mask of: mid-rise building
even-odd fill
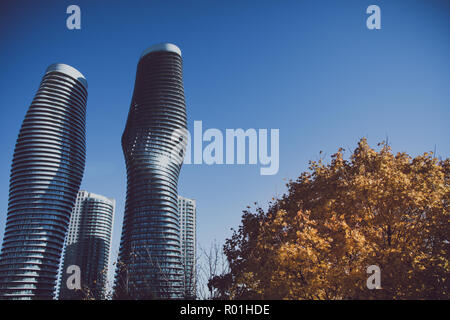
[[[73,209],[68,233],[66,239],[63,267],[61,273],[61,281],[60,286],[59,299],[65,300],[70,299],[105,299],[107,287],[107,279],[109,262],[110,258],[114,215],[115,207],[115,200],[85,191],[79,191],[75,205]],[[80,271],[81,289],[77,290],[67,286],[67,280],[71,273],[66,273],[70,265],[76,265]]]
[[[85,127],[87,92],[87,82],[83,75],[73,67],[63,64],[53,64],[47,68],[37,92],[27,112],[19,133],[14,152],[11,169],[7,218],[0,259],[0,299],[52,299],[54,292],[62,250],[72,210],[84,171],[85,161]]]
[[[196,257],[196,200],[191,199],[180,196],[178,198],[178,208],[180,216],[181,236],[182,262],[184,269],[184,276],[185,298],[196,298],[196,284],[197,280]]]

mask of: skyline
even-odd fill
[[[382,30],[370,31],[365,28],[365,8],[371,2],[351,2],[345,7],[324,1],[319,4],[288,2],[282,9],[264,1],[256,8],[250,4],[236,4],[238,9],[232,10],[222,4],[203,6],[198,1],[193,6],[176,2],[158,6],[140,2],[132,9],[116,4],[79,2],[82,12],[82,31],[70,31],[65,28],[65,9],[69,3],[43,5],[35,10],[25,11],[2,4],[0,27],[5,50],[0,53],[3,76],[0,80],[1,128],[4,155],[0,164],[0,239],[3,235],[7,203],[7,191],[13,148],[22,121],[46,66],[56,61],[67,63],[82,71],[89,83],[89,95],[87,107],[87,164],[81,188],[117,199],[117,212],[114,233],[113,258],[117,255],[125,198],[125,168],[120,148],[120,136],[124,127],[132,91],[136,61],[142,51],[150,44],[166,41],[179,45],[183,51],[186,97],[189,110],[188,129],[192,129],[194,120],[202,120],[207,128],[280,128],[280,169],[278,175],[262,177],[254,166],[187,166],[181,171],[179,193],[198,200],[199,244],[206,247],[215,238],[222,242],[230,234],[229,228],[238,226],[242,209],[256,201],[266,204],[267,200],[285,191],[283,178],[294,179],[305,169],[309,160],[318,158],[321,149],[328,157],[341,146],[351,149],[361,136],[368,136],[371,146],[387,138],[395,151],[405,151],[415,154],[437,147],[437,154],[446,158],[450,149],[447,124],[450,98],[447,86],[450,78],[448,63],[450,48],[445,32],[450,24],[446,3],[437,1],[428,6],[416,1],[391,3],[377,0],[383,11]],[[125,17],[123,22],[111,23],[110,17]],[[164,15],[172,14],[170,21],[164,21]]]

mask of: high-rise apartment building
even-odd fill
[[[80,191],[78,195],[73,209],[68,232],[66,239],[63,266],[61,276],[59,299],[81,299],[86,298],[101,299],[105,299],[109,261],[110,257],[114,216],[115,206],[115,200],[85,191]],[[67,285],[67,281],[71,273],[67,273],[68,268],[72,265],[79,267],[81,278],[81,290],[70,289]]]
[[[176,45],[164,43],[150,47],[143,52],[138,64],[134,91],[125,130],[122,137],[122,144],[127,170],[127,194],[115,287],[115,298],[158,299],[180,298],[183,294],[183,269],[181,259],[180,226],[178,207],[177,183],[182,161],[174,160],[174,152],[179,146],[180,141],[172,138],[175,132],[186,129],[187,125],[182,73],[182,61],[180,49]]]
[[[185,298],[196,298],[196,279],[197,281],[196,273],[197,269],[196,268],[196,200],[190,199],[180,196],[178,196],[178,208],[180,216],[181,236],[182,262],[184,269],[184,276]]]
[[[53,64],[47,68],[38,90],[27,112],[19,133],[14,152],[11,170],[8,208],[6,225],[0,258],[0,299],[52,299],[63,245],[73,206],[83,175],[85,163],[85,124],[87,93],[87,82],[83,75],[73,67],[63,64]]]

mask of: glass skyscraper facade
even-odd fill
[[[63,267],[61,273],[61,281],[60,286],[59,299],[105,299],[112,237],[114,213],[115,209],[115,200],[99,195],[82,190],[78,194],[72,213],[70,223],[65,245]],[[81,276],[81,290],[69,289],[67,285],[67,281],[70,274],[67,274],[67,270],[70,265],[75,265],[80,268]]]
[[[85,162],[85,124],[87,93],[87,82],[83,75],[73,67],[63,64],[53,64],[47,68],[38,90],[27,112],[19,133],[14,152],[10,178],[9,198],[6,225],[0,258],[0,299],[52,299],[63,245],[72,210],[83,175]]]
[[[180,217],[182,253],[182,262],[184,269],[184,285],[185,291],[184,296],[187,298],[195,298],[196,296],[197,273],[196,264],[197,260],[196,259],[196,200],[191,199],[180,196],[178,198],[178,205]]]
[[[182,59],[180,50],[176,45],[166,43],[153,46],[144,51],[138,63],[134,91],[125,130],[122,137],[122,144],[127,170],[127,194],[118,264],[116,272],[115,298],[156,299],[182,298],[183,292],[183,268],[181,260],[180,219],[178,212],[177,182],[182,163],[173,157],[183,137],[173,139],[174,132],[186,129],[187,125],[183,83],[182,78]],[[178,153],[182,157],[183,149]]]

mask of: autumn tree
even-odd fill
[[[331,156],[331,163],[327,164],[322,160],[310,162],[309,171],[302,173],[298,179],[287,184],[288,192],[282,197],[271,202],[267,211],[260,208],[244,211],[241,225],[226,242],[224,249],[231,270],[228,274],[212,277],[210,281],[226,298],[235,299],[449,299],[449,226],[449,159],[439,161],[430,152],[413,158],[405,153],[393,154],[389,146],[381,143],[379,152],[369,147],[366,139],[361,139],[357,147],[348,159],[344,159],[344,149]],[[381,270],[381,289],[369,290],[366,285],[369,265],[377,265]]]

